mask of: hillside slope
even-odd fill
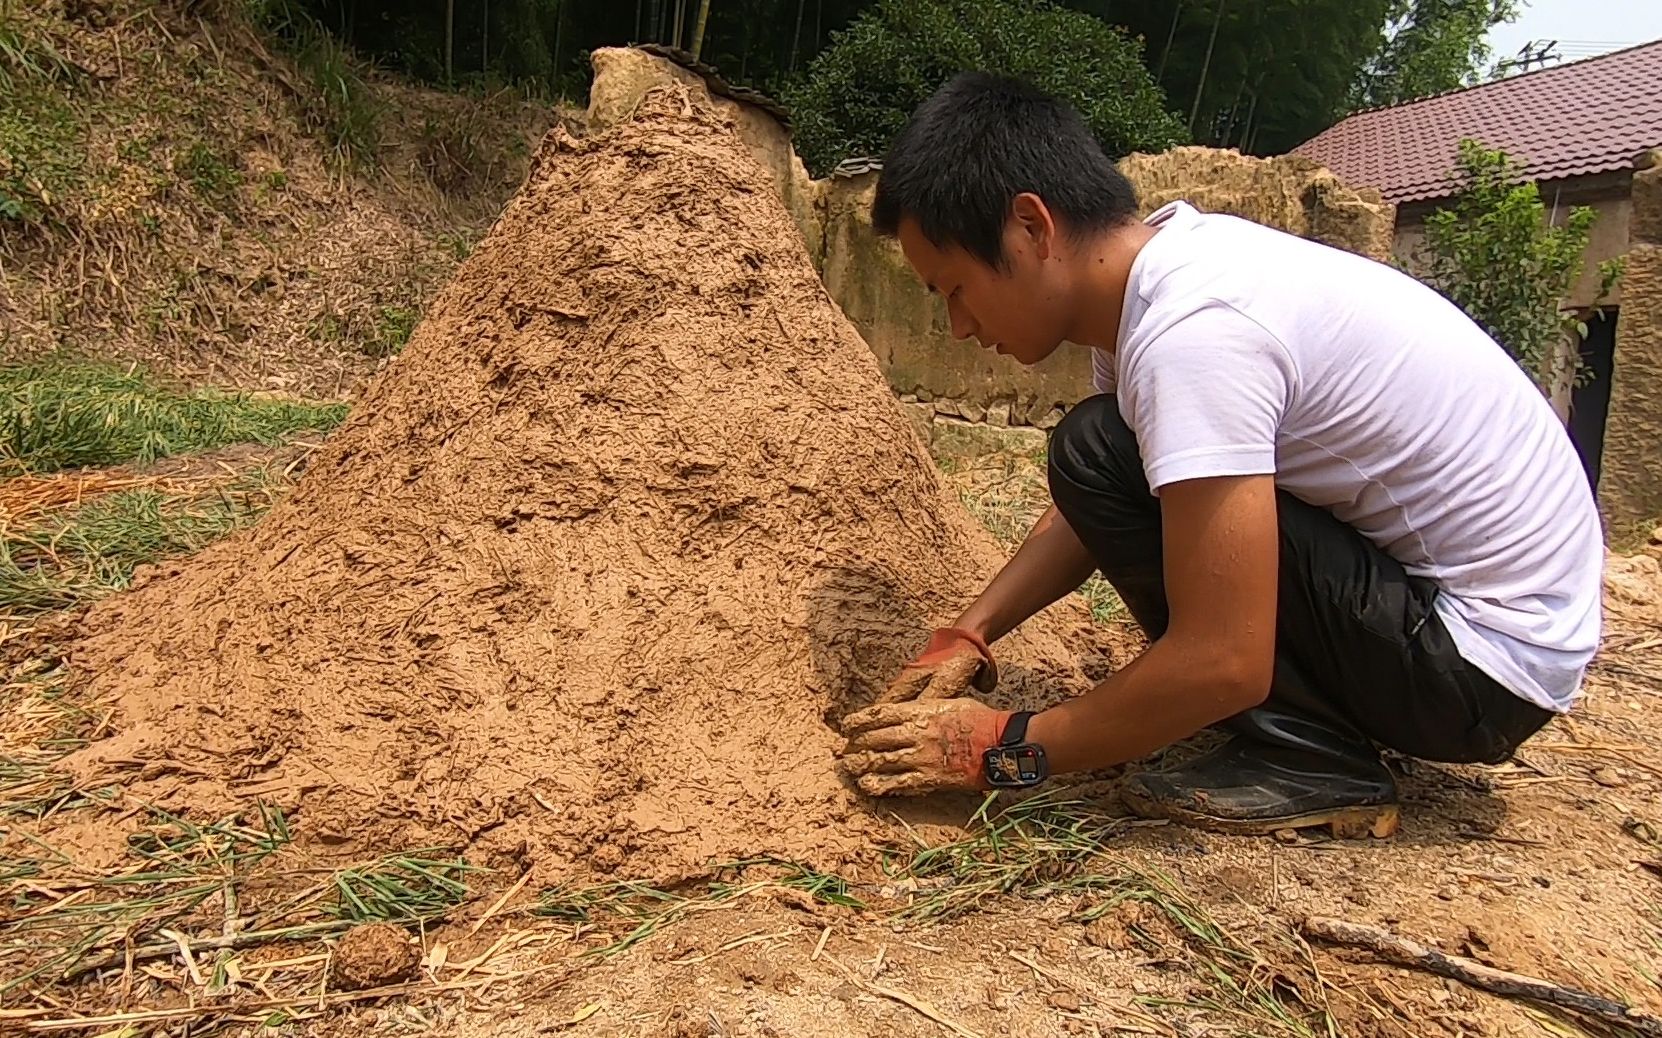
[[[530,146],[556,117],[555,107],[507,92],[469,97],[420,89],[365,70],[319,32],[289,31],[280,39],[234,5],[172,0],[48,0],[0,17],[0,360],[58,352],[145,363],[185,380],[317,396],[342,396],[403,342],[425,305],[521,181]]]

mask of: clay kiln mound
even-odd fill
[[[72,758],[81,779],[118,775],[140,794],[197,814],[260,796],[289,806],[299,833],[359,851],[454,843],[609,871],[657,875],[760,852],[825,863],[850,856],[884,822],[835,772],[836,716],[864,702],[921,643],[926,626],[951,618],[999,564],[1000,552],[944,488],[860,339],[826,294],[768,178],[715,110],[680,86],[653,91],[632,118],[583,141],[557,130],[545,140],[520,193],[440,297],[407,347],[321,452],[295,492],[258,525],[94,608],[72,660],[115,711],[112,736]],[[1078,610],[1038,620],[1004,649],[1005,696],[1034,702],[1083,685],[1056,623],[1084,622]]]

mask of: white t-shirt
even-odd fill
[[[1559,713],[1572,707],[1601,632],[1602,533],[1587,478],[1564,427],[1531,381],[1485,332],[1437,292],[1387,265],[1233,217],[1205,214],[1177,201],[1148,218],[1159,229],[1132,266],[1116,350],[1093,352],[1094,383],[1101,392],[1117,392],[1118,408],[1137,436],[1150,488],[1207,476],[1274,474],[1278,487],[1337,516],[1417,576],[1429,577],[1441,587],[1435,607],[1463,657],[1522,698]]]

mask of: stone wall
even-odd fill
[[[1298,156],[1251,157],[1237,151],[1190,146],[1152,155],[1134,154],[1120,162],[1120,169],[1134,185],[1145,215],[1174,200],[1187,200],[1201,210],[1235,215],[1380,260],[1391,257],[1396,211],[1372,188],[1351,189],[1320,164]]]
[[[1612,393],[1606,428],[1600,486],[1601,510],[1610,525],[1624,525],[1662,515],[1662,465],[1657,458],[1662,441],[1662,152],[1651,152],[1640,160],[1643,167],[1633,175],[1629,226],[1630,238],[1622,284],[1622,305],[1617,318]]]
[[[932,404],[944,414],[997,425],[1049,425],[1060,419],[1062,411],[1088,392],[1090,365],[1088,350],[1065,347],[1041,364],[1030,368],[971,343],[953,340],[943,303],[926,290],[906,263],[896,243],[875,234],[869,216],[877,175],[869,173],[855,177],[831,179],[825,191],[825,247],[821,272],[828,291],[872,347],[893,388],[903,397]]]

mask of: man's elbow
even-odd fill
[[[1218,697],[1227,710],[1226,717],[1261,705],[1268,699],[1273,683],[1274,659],[1273,652],[1243,651],[1221,655],[1209,669]]]

